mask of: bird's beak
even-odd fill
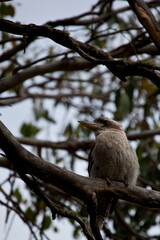
[[[94,131],[95,131],[99,129],[99,125],[98,124],[94,122],[84,121],[77,121],[86,127]]]

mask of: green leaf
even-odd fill
[[[63,135],[67,137],[71,137],[73,133],[73,129],[71,124],[69,123],[65,129]]]
[[[70,218],[68,219],[71,224],[74,225],[75,225],[75,220]]]
[[[44,216],[42,223],[42,230],[48,229],[49,228],[51,224],[51,220],[50,216]]]
[[[39,107],[35,108],[37,107],[34,108],[35,119],[38,120],[42,118],[48,121],[48,122],[55,123],[55,121],[50,115],[48,110],[42,108],[42,107],[41,105],[39,109]]]
[[[63,158],[57,158],[56,160],[56,164],[57,164],[63,161]]]
[[[125,92],[122,94],[121,94],[119,106],[119,110],[124,114],[128,114],[130,111],[130,105],[131,107],[130,99],[127,93]]]
[[[37,213],[34,211],[33,211],[29,206],[25,212],[25,216],[33,223],[34,223],[36,219]]]
[[[76,226],[73,233],[74,238],[78,238],[80,230],[81,230],[81,227],[80,226]]]
[[[9,16],[13,17],[15,14],[15,10],[13,6],[9,4],[10,5],[7,5],[3,3],[0,5],[0,10],[1,18],[3,18],[5,16]]]
[[[115,100],[117,107],[117,111],[115,113],[115,120],[123,120],[124,117],[126,117],[126,115],[130,113],[131,109],[131,100],[127,93],[125,92],[121,94],[120,95],[120,91],[117,91],[116,96],[116,100]]]
[[[20,202],[22,201],[22,196],[18,188],[16,188],[16,190],[14,191],[14,195],[17,199],[19,203]]]
[[[36,208],[38,212],[46,210],[45,209],[46,205],[44,201],[40,199],[38,198],[40,197],[36,197],[33,203],[35,207],[35,210]]]
[[[21,134],[25,137],[32,137],[36,135],[41,130],[42,129],[38,128],[31,123],[27,124],[28,123],[23,123],[20,129]]]

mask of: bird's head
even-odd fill
[[[106,117],[100,116],[102,117],[96,118],[93,122],[83,121],[79,121],[81,124],[90,129],[94,131],[97,136],[100,132],[104,131],[107,131],[109,129],[115,130],[119,130],[123,131],[121,124],[113,120]]]

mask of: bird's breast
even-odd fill
[[[124,132],[120,131],[115,131],[117,132],[109,132],[101,133],[101,134],[97,136],[95,145],[91,153],[92,165],[90,169],[90,176],[93,177],[104,178],[108,177],[113,180],[116,180],[125,181],[125,178],[127,183],[133,182],[134,178],[135,178],[134,175],[136,175],[139,167],[138,162],[136,155],[134,151],[131,147]],[[129,178],[129,174],[131,175],[130,180]],[[132,171],[133,173],[133,178],[132,175]]]

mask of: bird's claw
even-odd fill
[[[106,177],[105,179],[108,186],[110,187],[111,185],[111,179],[110,181],[109,177]]]

